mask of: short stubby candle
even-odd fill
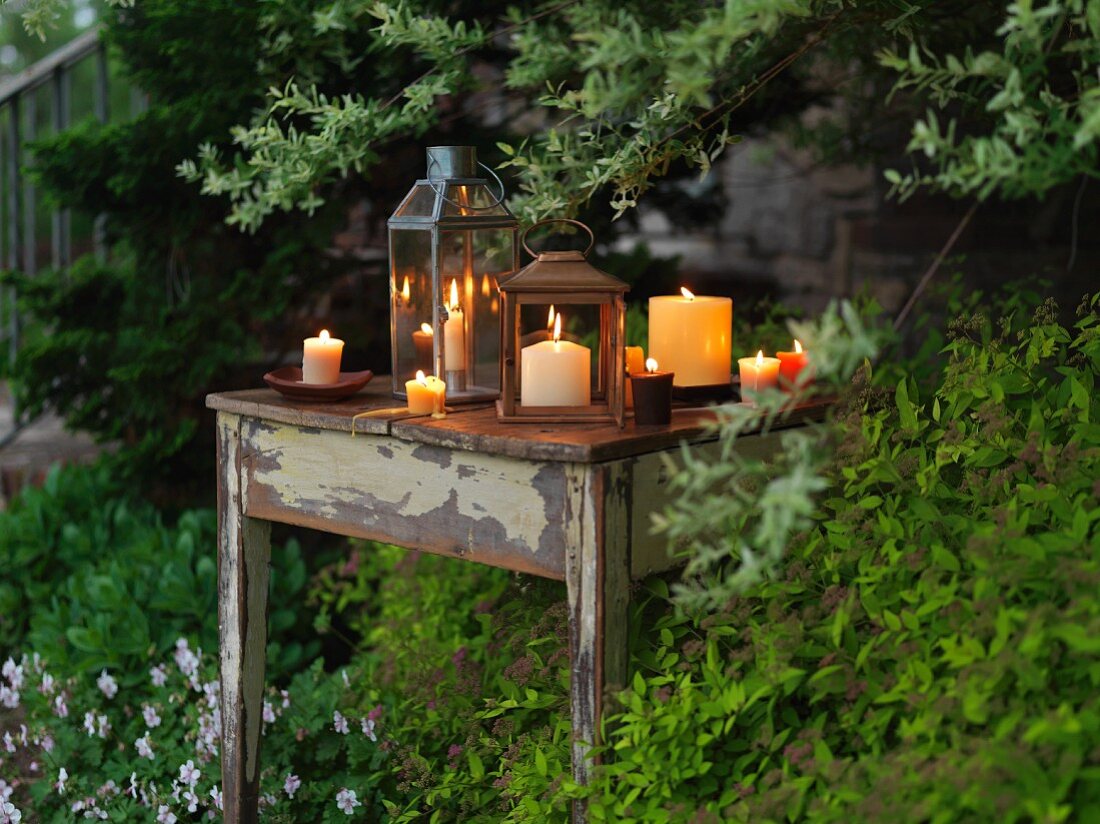
[[[640,426],[651,425],[666,425],[670,423],[674,373],[667,371],[660,371],[658,362],[650,357],[645,363],[645,371],[631,372],[629,383],[633,385],[635,400],[635,424]]]
[[[553,339],[524,347],[521,351],[521,405],[525,407],[578,407],[589,406],[591,401],[591,350],[587,347],[568,341],[561,341],[562,317],[560,313],[554,319]]]
[[[302,382],[308,384],[333,384],[339,382],[340,370],[344,341],[330,336],[327,330],[322,330],[318,336],[304,339],[302,375]]]
[[[625,346],[625,364],[626,372],[628,376],[644,372],[646,367],[645,362],[645,356],[642,347],[634,346]],[[632,382],[628,379],[625,385],[626,389],[625,398],[625,407],[629,409],[634,407],[633,389]]]
[[[407,403],[410,414],[417,415],[431,415],[436,418],[445,416],[446,388],[445,382],[434,376],[425,376],[424,371],[418,371],[415,378],[406,382]]]
[[[800,342],[796,338],[793,342],[794,350],[790,352],[778,351],[776,355],[780,362],[780,385],[785,389],[789,390],[797,388],[801,384],[809,382],[812,376],[812,372],[809,368],[808,354],[804,351]]]
[[[675,373],[675,385],[683,387],[729,385],[730,379],[732,324],[732,298],[696,295],[682,287],[680,296],[653,296],[649,301],[649,355],[659,361],[664,369]]]
[[[776,388],[780,363],[779,358],[763,356],[761,349],[755,357],[745,357],[738,360],[741,382],[741,391],[743,396],[745,392],[757,392],[771,388]]]

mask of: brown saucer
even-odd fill
[[[319,402],[337,401],[353,395],[363,388],[373,378],[373,373],[369,370],[358,372],[340,372],[340,381],[330,384],[306,384],[301,382],[302,372],[301,367],[285,366],[264,374],[264,379],[268,386],[289,398],[306,401]]]

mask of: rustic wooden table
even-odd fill
[[[218,412],[219,614],[223,726],[222,757],[224,819],[229,822],[256,822],[260,767],[259,752],[264,679],[271,522],[279,522],[388,543],[565,581],[569,607],[574,778],[587,781],[589,744],[597,740],[604,686],[627,683],[627,616],[630,580],[672,566],[664,541],[650,534],[650,515],[669,500],[668,473],[662,456],[676,456],[680,442],[712,442],[704,427],[714,414],[704,409],[677,409],[669,427],[618,427],[601,424],[544,425],[499,423],[492,407],[460,408],[441,420],[412,416],[389,395],[390,378],[379,377],[362,393],[338,403],[312,405],[289,401],[268,389],[213,394],[206,403]],[[776,440],[767,434],[741,438],[738,448],[746,453],[767,454]],[[784,425],[798,425],[822,411],[819,405],[793,411]],[[577,808],[573,820],[586,820],[584,808]]]

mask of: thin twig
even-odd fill
[[[1089,175],[1084,175],[1075,197],[1073,206],[1071,222],[1071,233],[1070,254],[1066,268],[1067,273],[1072,271],[1075,265],[1078,249],[1079,227],[1079,216],[1082,197],[1089,179]]]
[[[953,248],[979,206],[980,201],[974,201],[968,210],[963,216],[948,239],[924,274],[905,304],[895,319],[893,326],[895,332],[900,329],[916,302]]]

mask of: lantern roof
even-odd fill
[[[500,290],[512,292],[568,292],[585,293],[600,292],[625,293],[631,288],[622,280],[591,265],[580,250],[543,252],[538,254],[535,260],[514,274],[501,281]]]

